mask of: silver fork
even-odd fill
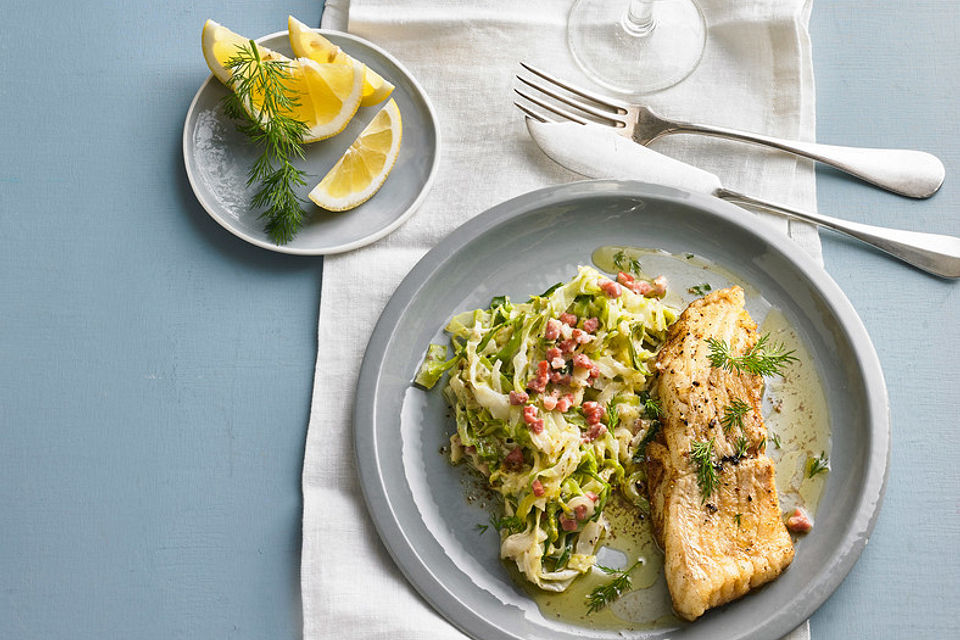
[[[617,133],[644,146],[663,136],[678,133],[696,133],[765,145],[827,164],[877,186],[901,195],[917,198],[928,198],[942,186],[945,175],[944,164],[935,156],[925,152],[910,150],[849,147],[789,140],[723,127],[666,119],[644,105],[629,103],[578,87],[521,61],[521,66],[536,77],[516,76],[519,81],[551,100],[515,88],[516,93],[529,103],[514,102],[524,113],[540,121],[570,120],[583,124],[590,122],[615,128]]]

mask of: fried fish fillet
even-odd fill
[[[757,342],[757,327],[744,308],[744,293],[738,286],[716,291],[690,304],[671,327],[657,360],[659,397],[663,411],[659,436],[646,450],[648,486],[655,535],[665,552],[665,575],[676,612],[692,621],[709,608],[724,604],[777,577],[790,563],[794,554],[793,543],[781,518],[773,462],[764,454],[766,433],[761,414],[762,376],[732,372],[710,366],[708,338],[726,341],[733,356],[742,355]],[[697,467],[690,454],[693,443],[711,441],[720,484],[715,492],[703,499],[697,480]],[[738,399],[750,406],[740,425],[723,428],[724,409]],[[738,443],[745,438],[746,454],[738,456]]]

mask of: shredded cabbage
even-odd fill
[[[494,521],[501,535],[501,557],[513,560],[526,578],[544,590],[562,591],[595,564],[595,553],[607,527],[603,513],[612,489],[636,475],[630,460],[651,424],[644,417],[644,400],[651,373],[648,363],[664,339],[666,330],[678,313],[655,297],[644,297],[622,286],[620,296],[609,296],[610,280],[592,267],[582,266],[574,279],[517,305],[504,296],[492,299],[490,307],[457,314],[446,326],[455,353],[448,361],[446,346],[431,345],[415,382],[430,389],[447,370],[450,374],[443,392],[454,412],[457,432],[451,436],[451,462],[467,460],[502,498],[503,517]]]

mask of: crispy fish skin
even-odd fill
[[[795,550],[780,513],[773,462],[764,454],[766,431],[761,415],[762,377],[725,371],[709,364],[709,337],[728,342],[732,355],[741,355],[757,342],[757,327],[744,308],[744,292],[736,286],[714,292],[690,304],[671,327],[657,360],[659,397],[663,410],[660,435],[647,449],[647,480],[654,532],[665,553],[665,574],[676,612],[692,621],[709,608],[724,604],[777,577],[791,563]],[[720,464],[718,491],[703,501],[690,453],[692,442],[712,440],[715,460]],[[725,407],[739,398],[752,408],[743,418],[743,425],[724,430],[721,424]],[[744,437],[748,443],[746,456],[736,457],[737,441]]]

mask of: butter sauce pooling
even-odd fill
[[[777,486],[782,513],[788,514],[798,505],[814,516],[828,476],[825,472],[808,479],[806,472],[807,458],[830,453],[830,431],[825,398],[816,368],[804,344],[783,314],[763,298],[758,290],[725,269],[691,254],[671,254],[661,250],[603,245],[593,252],[592,261],[601,270],[614,275],[620,270],[615,263],[615,256],[639,262],[642,268],[638,276],[647,280],[664,273],[668,279],[668,291],[665,301],[681,310],[698,296],[687,289],[707,282],[712,291],[736,284],[744,289],[750,314],[759,325],[760,334],[769,333],[772,341],[795,351],[799,361],[788,366],[783,375],[767,379],[763,402],[764,420],[768,431],[767,454],[776,464]],[[545,619],[598,629],[646,630],[676,627],[684,623],[674,614],[663,571],[663,554],[656,544],[648,518],[640,516],[637,508],[619,498],[610,502],[605,512],[611,527],[598,554],[598,563],[615,568],[626,568],[641,558],[644,562],[631,573],[632,590],[599,612],[587,615],[586,597],[593,589],[614,579],[597,568],[574,582],[565,593],[550,593],[542,591],[521,578],[516,579],[536,601]],[[779,448],[773,441],[775,435],[779,441]]]

